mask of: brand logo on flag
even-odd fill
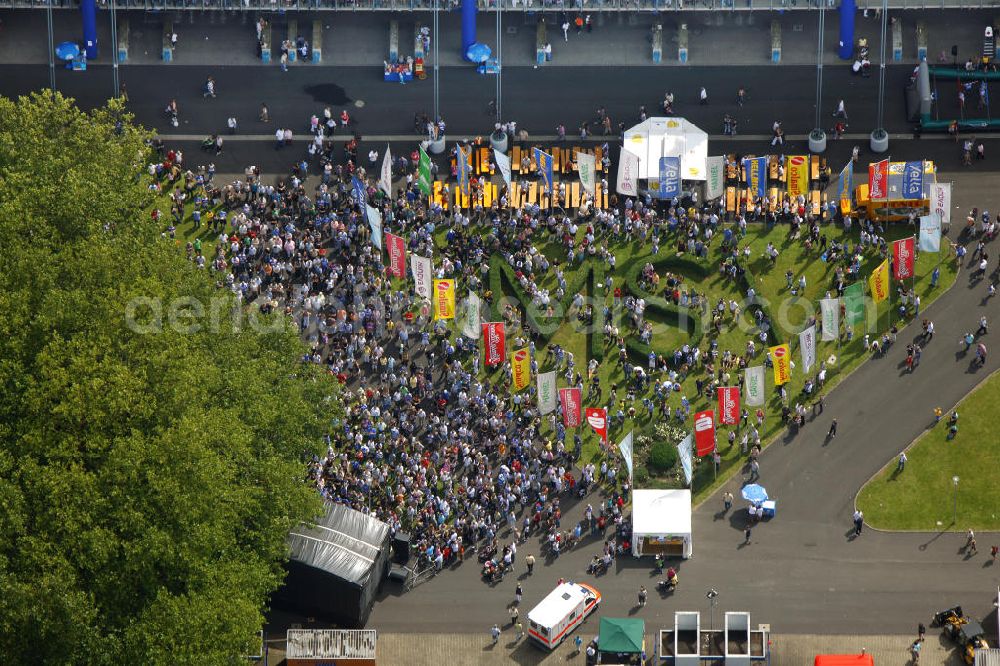
[[[482,323],[484,343],[485,357],[484,362],[486,366],[492,366],[501,364],[505,357],[505,324],[501,322]]]
[[[680,159],[676,157],[661,157],[659,164],[659,194],[661,199],[671,199],[680,195]]]
[[[809,178],[807,157],[803,156],[793,156],[789,158],[788,181],[788,191],[790,196],[797,197],[801,195],[805,195],[808,191]]]
[[[696,413],[694,419],[694,427],[696,447],[696,456],[701,457],[711,454],[715,449],[715,434],[714,413],[710,410]]]
[[[815,346],[815,331],[816,329],[815,324],[802,331],[799,335],[799,341],[803,364],[803,372],[808,373],[809,369],[814,365],[816,353]]]
[[[513,386],[515,391],[523,390],[530,382],[530,356],[528,348],[524,348],[515,352],[512,357],[512,372]]]
[[[542,373],[537,376],[537,384],[539,412],[542,416],[555,410],[556,406],[556,371],[551,371],[546,373]]]
[[[902,190],[904,199],[920,199],[922,195],[923,162],[918,161],[914,162],[906,162],[904,166]]]
[[[446,279],[441,280],[434,280],[434,320],[453,319],[455,315],[455,303],[454,280]]]
[[[388,245],[389,263],[389,271],[392,276],[399,278],[403,278],[405,274],[405,246],[403,237],[389,233],[384,234]]]
[[[787,344],[770,347],[770,352],[773,363],[774,382],[776,386],[780,386],[790,380],[790,352]]]
[[[931,186],[931,212],[936,214],[939,219],[940,225],[950,224],[950,216],[951,212],[950,208],[951,198],[951,183],[933,183]]]
[[[739,421],[739,391],[738,387],[719,387],[717,391],[720,419],[720,423],[727,425],[736,425]]]
[[[636,180],[639,164],[639,160],[638,156],[624,149],[620,152],[616,189],[619,194],[636,196],[637,194]]]
[[[603,443],[607,443],[607,419],[606,410],[602,408],[586,408],[586,418],[588,423],[595,432],[600,436]]]
[[[764,397],[765,383],[764,366],[755,366],[747,368],[745,378],[746,404],[750,406],[761,406],[765,404],[765,395]]]
[[[876,163],[869,163],[870,200],[888,199],[888,187],[887,187],[889,163],[887,159]]]
[[[888,299],[889,285],[888,258],[873,271],[869,278],[869,287],[872,298],[876,304]]]
[[[581,404],[580,389],[576,388],[565,388],[559,390],[559,396],[564,412],[564,423],[566,427],[578,427],[581,422]]]
[[[894,268],[894,277],[898,281],[908,278],[912,278],[914,274],[914,238],[910,237],[895,241],[893,244]]]

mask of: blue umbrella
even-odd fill
[[[742,488],[742,497],[746,500],[754,504],[758,504],[766,501],[768,497],[766,489],[758,484],[748,484]]]
[[[79,56],[80,52],[79,44],[67,41],[59,44],[55,50],[56,56],[61,60],[67,61],[72,60]]]
[[[467,60],[474,63],[481,63],[489,59],[491,55],[491,48],[486,44],[475,42],[468,49],[466,55]]]

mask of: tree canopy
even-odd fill
[[[256,328],[230,325],[235,299],[190,264],[150,219],[151,196],[143,175],[147,135],[116,102],[86,114],[63,97],[38,94],[16,100],[0,99],[0,315],[0,619],[0,653],[6,663],[115,664],[227,663],[250,650],[253,634],[261,628],[268,595],[281,583],[288,528],[319,511],[319,495],[304,482],[303,454],[314,452],[336,405],[336,383],[314,365],[300,363],[304,349],[292,325],[259,315]]]

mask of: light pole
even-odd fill
[[[717,598],[719,594],[715,589],[710,589],[706,594],[706,598],[709,599],[710,605],[710,630],[714,630],[714,610],[717,603]]]
[[[885,81],[886,49],[888,10],[888,0],[882,0],[880,62],[876,128],[872,132],[870,138],[870,149],[876,153],[883,153],[888,150],[889,138],[888,134],[884,128],[883,118],[884,106]]]
[[[957,525],[957,509],[958,489],[960,480],[959,476],[955,475],[952,479],[954,489],[953,496],[953,525]]]
[[[51,98],[54,99],[56,90],[55,71],[55,62],[53,25],[52,6],[52,0],[48,0],[46,7],[48,46],[49,67],[50,87]]]
[[[115,0],[111,0],[110,8],[112,48],[113,82],[114,87],[113,94],[113,98],[118,98],[120,93],[118,48],[117,27],[116,4]]]
[[[810,134],[808,140],[809,149],[811,153],[821,153],[825,151],[827,140],[826,135],[822,127],[822,98],[823,76],[824,39],[825,23],[825,10],[822,4],[819,10],[819,26],[817,56],[817,72],[814,128]]]

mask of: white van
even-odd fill
[[[581,583],[564,582],[558,586],[528,613],[528,634],[540,644],[550,649],[554,649],[596,609],[601,601],[601,593],[591,586]]]

